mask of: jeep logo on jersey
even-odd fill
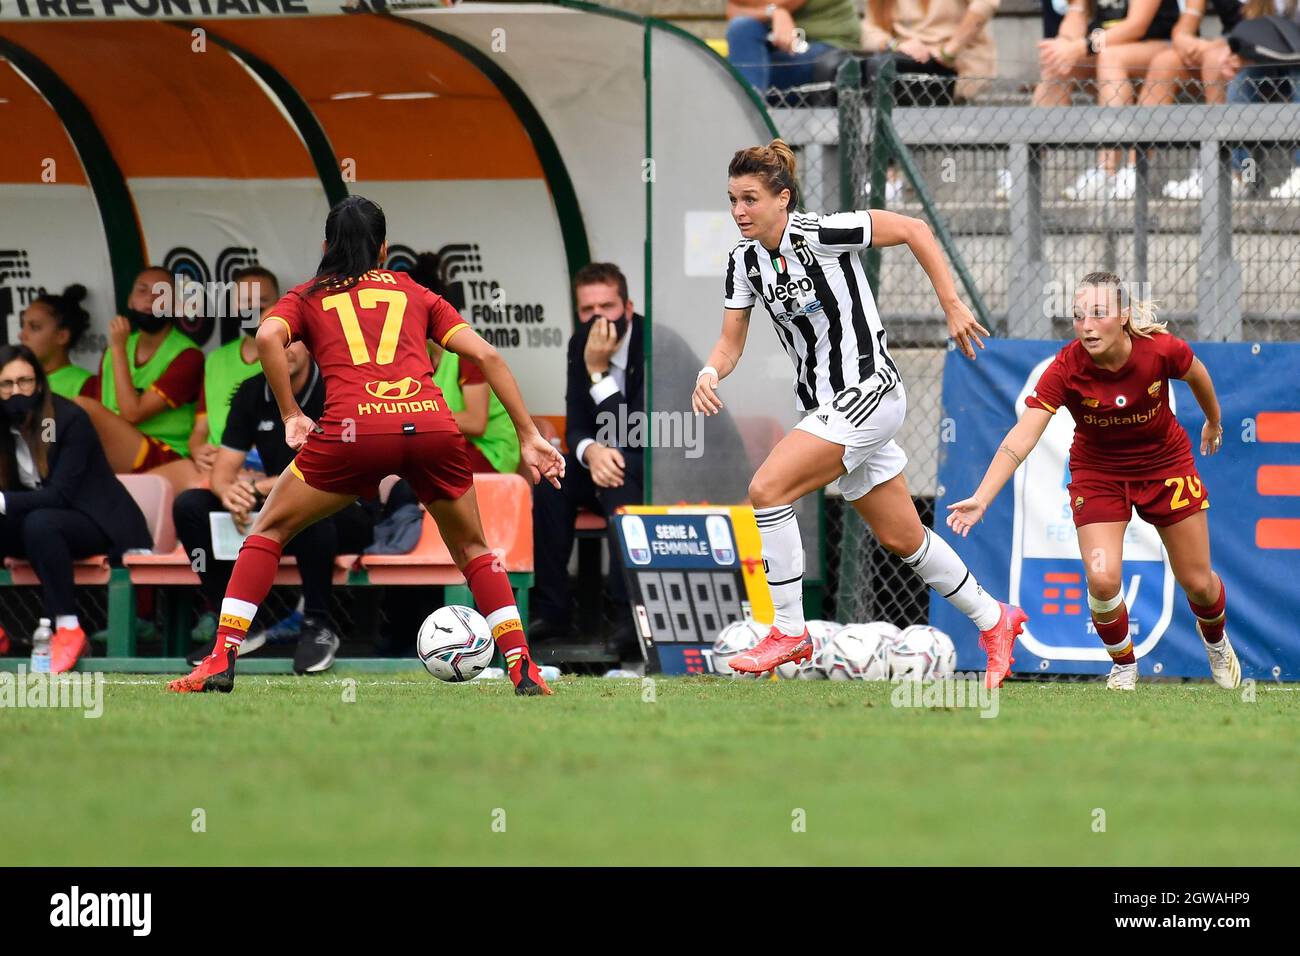
[[[774,285],[769,284],[764,287],[763,295],[766,302],[770,304],[779,299],[784,301],[796,298],[802,293],[812,293],[814,289],[813,281],[808,276],[796,278],[791,278],[787,281],[781,282]]]
[[[395,382],[383,381],[366,382],[365,388],[368,394],[377,399],[393,401],[403,400],[411,397],[418,393],[422,387],[421,383],[409,376]]]

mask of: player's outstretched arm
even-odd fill
[[[496,349],[466,325],[458,331],[445,343],[445,347],[480,366],[489,385],[506,410],[515,426],[520,443],[521,459],[530,466],[534,484],[543,477],[558,489],[565,469],[563,456],[539,433],[527,409],[516,380],[507,364]]]
[[[906,243],[929,278],[945,314],[949,335],[967,358],[975,359],[975,345],[982,350],[985,346],[980,336],[989,336],[990,332],[977,321],[958,295],[955,284],[942,250],[928,224],[922,220],[885,211],[872,209],[870,213],[872,226],[870,244],[874,247],[885,247]]]
[[[693,411],[707,415],[714,415],[721,411],[723,403],[716,393],[720,380],[730,374],[738,364],[746,342],[752,308],[740,309],[724,309],[722,334],[710,353],[708,361],[697,377],[692,399]]]
[[[289,331],[284,321],[263,321],[257,331],[255,339],[262,368],[279,408],[285,427],[286,444],[297,452],[306,442],[308,437],[315,428],[315,423],[303,413],[297,402],[291,385],[289,368],[285,350],[289,343]]]
[[[979,487],[971,497],[949,506],[948,526],[965,537],[971,528],[981,520],[987,508],[1016,470],[1037,444],[1051,419],[1051,413],[1039,408],[1029,408],[1008,433],[991,462]]]
[[[1209,371],[1199,358],[1193,358],[1192,362],[1183,378],[1187,383],[1205,415],[1206,420],[1203,426],[1200,444],[1200,452],[1203,456],[1215,454],[1221,448],[1223,431],[1220,408]]]

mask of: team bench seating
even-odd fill
[[[169,483],[154,475],[124,475],[119,477],[143,512],[155,545],[152,553],[126,555],[123,568],[111,568],[105,555],[76,561],[74,580],[77,585],[108,586],[108,657],[135,657],[135,585],[163,586],[175,600],[168,600],[164,633],[164,655],[181,656],[189,647],[188,609],[199,579],[184,548],[178,543],[172,519],[173,494]],[[443,586],[446,602],[473,606],[473,598],[428,512],[424,514],[420,539],[411,553],[400,555],[338,555],[333,578],[335,586]],[[487,544],[501,555],[525,625],[528,617],[528,593],[534,578],[531,490],[521,475],[475,474],[475,486]],[[40,584],[32,568],[27,562],[9,559],[0,573],[0,586]],[[275,582],[279,585],[301,585],[295,558],[282,558]]]

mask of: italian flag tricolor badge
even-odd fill
[[[786,261],[784,256],[776,256],[772,258],[772,264],[777,274],[785,274],[787,271]]]

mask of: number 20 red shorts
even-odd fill
[[[1092,523],[1130,521],[1134,507],[1141,518],[1156,527],[1169,526],[1210,507],[1208,493],[1195,467],[1187,466],[1185,473],[1162,478],[1125,481],[1084,475],[1073,479],[1068,486],[1071,510],[1076,528]]]

